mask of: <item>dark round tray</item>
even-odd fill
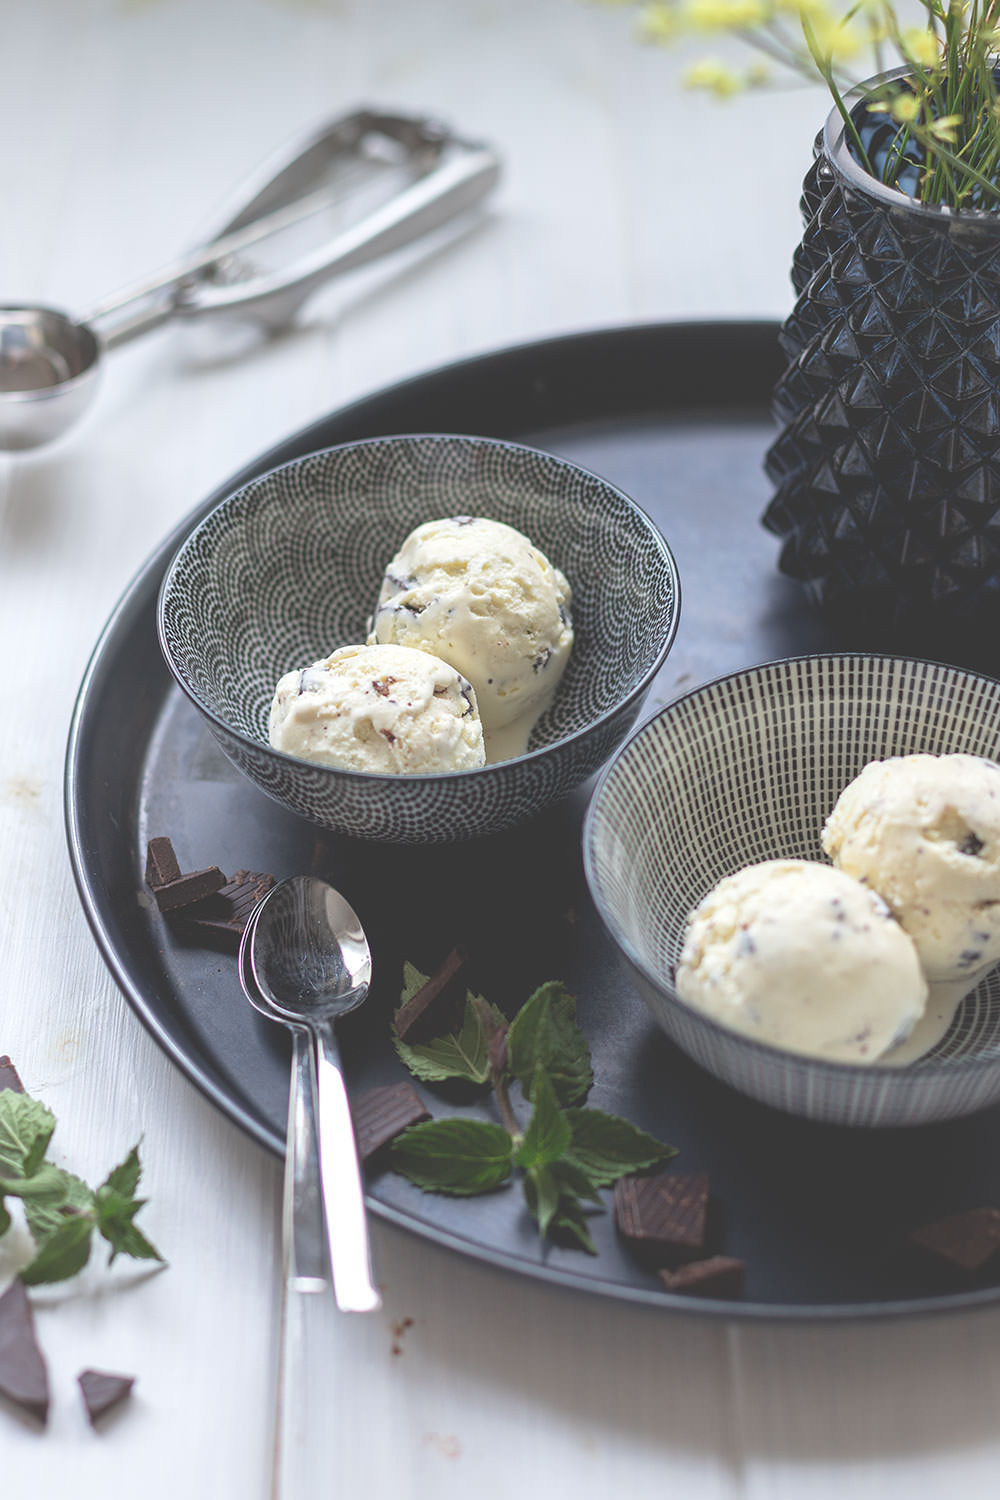
[[[578,997],[579,1017],[592,1045],[596,1083],[588,1102],[624,1115],[680,1149],[676,1169],[709,1173],[720,1247],[748,1263],[746,1295],[734,1303],[672,1297],[617,1239],[609,1207],[591,1220],[598,1257],[539,1242],[516,1186],[474,1201],[425,1195],[388,1171],[371,1175],[367,1192],[372,1212],[442,1245],[537,1278],[654,1306],[730,1316],[833,1318],[969,1308],[1000,1300],[999,1286],[943,1286],[901,1252],[908,1232],[922,1222],[993,1200],[1000,1111],[919,1130],[856,1132],[812,1125],[756,1105],[708,1077],[667,1042],[630,986],[590,901],[582,873],[579,828],[591,785],[515,832],[459,847],[392,849],[337,839],[288,814],[238,775],[170,680],[158,652],[154,615],[159,582],[180,539],[224,494],[278,463],[341,441],[405,431],[460,431],[508,437],[560,453],[612,479],[655,517],[676,555],[684,597],[678,639],[645,704],[649,714],[687,686],[755,662],[839,646],[776,567],[776,544],[758,523],[769,494],[760,463],[771,434],[765,403],[780,366],[776,324],[696,323],[609,329],[518,347],[435,371],[338,411],[262,456],[212,495],[162,544],[127,590],[97,645],[79,694],[66,757],[66,809],[70,853],[83,905],[105,959],[137,1015],[188,1077],[240,1126],[275,1153],[283,1149],[288,1068],[286,1040],[242,999],[232,953],[187,944],[174,935],[143,893],[144,844],[151,835],[169,834],[185,867],[320,873],[343,891],[367,927],[375,958],[374,993],[340,1031],[351,1091],[405,1077],[388,1035],[404,958],[429,971],[456,941],[469,952],[471,984],[511,1011],[544,979],[561,978]],[[488,1106],[436,1099],[437,1114]]]

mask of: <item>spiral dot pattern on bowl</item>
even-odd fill
[[[722,877],[754,862],[789,856],[826,861],[820,843],[821,828],[843,787],[870,761],[903,754],[967,752],[1000,762],[1000,682],[952,667],[902,658],[848,655],[795,659],[737,673],[689,693],[664,709],[633,736],[604,773],[588,812],[584,843],[587,873],[595,900],[653,1014],[675,1042],[708,1071],[764,1103],[832,1124],[911,1125],[966,1114],[1000,1100],[1000,970],[993,970],[963,1002],[947,1035],[927,1056],[904,1068],[834,1064],[788,1054],[738,1035],[688,1006],[675,994],[673,980],[689,912]]]
[[[443,842],[498,831],[536,812],[592,774],[627,733],[674,636],[678,606],[676,572],[667,544],[641,509],[608,482],[555,456],[499,440],[432,434],[368,440],[310,455],[264,475],[222,502],[183,542],[163,581],[159,615],[161,647],[175,677],[205,715],[223,749],[245,774],[284,805],[330,828],[360,837],[407,842]],[[535,726],[527,756],[474,771],[421,777],[374,776],[314,766],[274,751],[267,744],[267,717],[275,683],[283,673],[325,657],[338,646],[364,640],[385,567],[407,534],[422,521],[454,514],[484,515],[522,530],[571,579],[574,649],[552,705]]]

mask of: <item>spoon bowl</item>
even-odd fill
[[[371,982],[372,964],[370,949],[358,917],[340,893],[326,883],[313,877],[294,877],[275,886],[258,910],[248,964],[260,998],[262,1012],[282,1021],[302,1023],[345,1015],[363,1002]]]

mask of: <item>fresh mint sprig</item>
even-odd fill
[[[137,1144],[96,1190],[48,1159],[47,1153],[57,1120],[49,1107],[25,1093],[6,1088],[0,1092],[0,1238],[8,1231],[13,1220],[5,1199],[21,1199],[28,1229],[36,1247],[35,1256],[19,1275],[29,1285],[59,1281],[77,1274],[89,1260],[96,1232],[110,1246],[109,1265],[120,1252],[135,1258],[163,1261],[160,1254],[133,1221],[146,1200],[135,1197],[142,1171]]]
[[[458,1030],[422,1043],[402,1042],[394,1026],[394,1042],[400,1059],[420,1081],[437,1085],[454,1079],[491,1089],[500,1122],[459,1117],[437,1119],[411,1126],[399,1135],[390,1152],[390,1165],[424,1191],[467,1197],[500,1189],[519,1171],[526,1204],[542,1236],[565,1239],[596,1255],[584,1205],[601,1206],[600,1191],[622,1176],[655,1168],[671,1159],[677,1151],[620,1117],[583,1105],[593,1082],[592,1056],[585,1036],[576,1022],[576,1000],[560,982],[550,981],[538,987],[509,1023],[498,1006],[469,991]],[[428,980],[411,964],[405,964],[400,1010]],[[530,1111],[523,1126],[510,1096],[515,1084]]]

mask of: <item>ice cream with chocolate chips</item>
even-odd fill
[[[525,750],[532,727],[551,701],[574,644],[570,614],[571,590],[566,578],[525,535],[504,523],[480,517],[460,516],[425,522],[407,537],[386,569],[368,640],[428,651],[446,661],[473,684],[486,737],[487,759],[495,762]]]
[[[928,990],[914,945],[878,895],[844,873],[820,863],[788,858],[751,865],[724,879],[698,904],[689,921],[676,973],[676,992],[689,1004],[744,1035],[791,1052],[840,1062],[869,1063],[878,1060],[908,1035],[923,1013]]]
[[[274,748],[324,766],[375,773],[437,773],[478,768],[485,763],[483,732],[473,688],[458,671],[430,653],[393,645],[348,645],[308,667],[288,673],[278,681],[270,711],[269,740]]]

